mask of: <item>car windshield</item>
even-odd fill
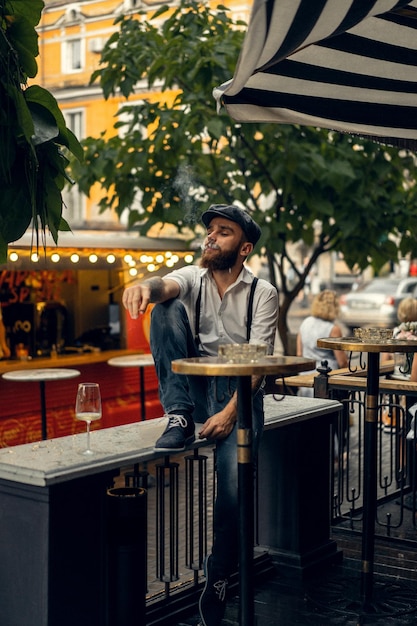
[[[368,293],[395,293],[397,289],[399,282],[395,280],[383,279],[375,280],[363,286],[360,291]]]

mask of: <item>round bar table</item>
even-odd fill
[[[238,487],[239,519],[239,626],[253,626],[254,620],[253,552],[254,540],[254,488],[253,481],[254,473],[252,449],[252,399],[251,376],[261,376],[269,374],[289,375],[303,371],[314,369],[316,365],[315,361],[299,357],[266,356],[253,363],[229,363],[224,358],[214,357],[201,357],[181,359],[172,362],[172,370],[177,373],[186,375],[229,376],[237,377],[237,409],[238,413],[237,430]]]
[[[3,378],[10,381],[23,382],[39,382],[40,388],[41,421],[42,439],[47,440],[47,421],[46,410],[45,387],[45,381],[55,381],[69,379],[76,377],[80,375],[80,371],[74,369],[52,368],[44,368],[42,369],[25,369],[6,372],[2,375]]]
[[[351,337],[342,338],[322,338],[317,340],[317,346],[328,349],[367,353],[367,382],[365,412],[364,441],[363,509],[362,550],[361,589],[363,608],[366,612],[372,612],[374,561],[374,545],[375,523],[377,504],[377,433],[378,411],[379,381],[379,353],[412,352],[417,352],[417,341],[392,340],[381,342],[367,342]]]
[[[141,419],[142,421],[146,421],[145,389],[144,372],[144,368],[148,366],[154,365],[154,360],[152,354],[141,354],[137,354],[115,357],[108,360],[107,363],[112,366],[121,367],[139,367],[139,373],[140,381]]]

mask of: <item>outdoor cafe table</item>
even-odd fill
[[[251,376],[278,375],[289,375],[315,368],[317,362],[300,357],[264,356],[255,362],[235,363],[227,362],[225,358],[213,357],[200,357],[181,359],[172,362],[172,369],[175,373],[187,375],[210,376],[232,376],[237,378],[237,409],[238,413],[237,428],[238,489],[239,509],[239,536],[240,540],[239,551],[239,594],[240,626],[253,626],[254,622],[253,554],[254,536],[254,501],[253,478],[252,433],[252,399]]]
[[[154,365],[154,360],[152,354],[139,354],[133,354],[120,356],[111,358],[107,361],[110,366],[123,367],[135,367],[139,368],[140,388],[140,397],[141,403],[140,407],[141,413],[141,420],[146,421],[146,404],[145,391],[144,368],[150,366]]]
[[[374,541],[377,495],[377,435],[378,413],[379,379],[379,353],[411,353],[417,351],[417,341],[390,340],[382,342],[367,342],[351,337],[341,338],[322,338],[317,340],[317,347],[333,350],[367,353],[367,379],[365,413],[364,440],[363,513],[362,548],[361,591],[364,611],[372,611],[373,582],[374,566]]]
[[[46,381],[56,381],[70,379],[80,375],[80,370],[72,369],[54,368],[25,369],[6,372],[2,375],[3,378],[10,381],[21,382],[39,382],[40,388],[41,423],[42,440],[47,440],[47,420],[46,409],[45,386]]]

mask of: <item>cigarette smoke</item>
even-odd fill
[[[207,198],[205,190],[198,182],[195,176],[192,166],[188,165],[180,165],[178,169],[177,175],[173,182],[173,187],[180,198],[184,211],[184,223],[192,226],[199,222],[200,211],[200,206],[202,202],[206,202]]]

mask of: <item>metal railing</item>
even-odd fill
[[[411,416],[408,409],[414,400],[412,393],[385,391],[379,395],[378,412],[377,463],[378,472],[376,532],[378,535],[403,537],[402,528],[416,528],[416,438],[406,438],[410,432]],[[361,530],[364,469],[363,461],[364,449],[365,392],[355,389],[349,389],[348,381],[344,390],[336,389],[329,386],[329,397],[342,402],[343,410],[341,416],[334,425],[333,450],[333,479],[332,524],[346,523],[352,529]]]
[[[215,449],[213,445],[175,456],[167,455],[161,460],[123,469],[115,480],[116,485],[143,487],[147,489],[148,524],[147,531],[147,593],[146,598],[148,619],[147,624],[162,624],[167,615],[172,615],[174,598],[182,596],[182,600],[177,602],[183,611],[188,603],[195,605],[195,595],[202,585],[203,561],[211,544],[213,503],[215,492]]]
[[[177,614],[183,616],[186,611],[196,612],[198,599],[203,585],[203,559],[211,547],[214,503],[216,492],[216,463],[215,446],[211,444],[206,446],[202,445],[181,454],[151,457],[145,462],[120,469],[119,475],[115,478],[113,487],[143,488],[147,490],[146,567],[146,626],[164,626]],[[300,507],[294,505],[294,499],[301,504],[311,493],[311,487],[301,487],[299,477],[304,475],[304,470],[292,456],[284,462],[288,446],[308,446],[308,453],[314,456],[306,461],[309,479],[314,476],[313,468],[317,459],[327,458],[327,464],[318,463],[319,472],[323,470],[328,486],[329,449],[330,425],[334,415],[340,414],[340,406],[338,402],[300,399],[286,407],[285,397],[280,396],[278,404],[271,397],[269,413],[279,416],[267,423],[262,442],[258,467],[254,477],[255,536],[255,575],[274,572],[275,563],[282,558],[283,567],[299,571],[298,539],[304,547],[306,529],[305,524],[296,517]],[[331,560],[337,553],[333,542],[329,542],[330,530],[329,524],[330,488],[315,499],[315,505],[322,513],[318,522],[311,527],[312,537],[308,538],[308,556],[318,545],[324,560]],[[283,510],[290,505],[290,498],[294,519],[290,529],[285,523],[281,533],[274,527],[284,518]],[[235,574],[230,582],[237,587],[238,578]],[[312,435],[317,439],[317,447],[312,442]],[[277,454],[277,444],[283,454]],[[273,557],[268,553],[271,546]],[[275,513],[275,507],[279,507],[279,512]]]

